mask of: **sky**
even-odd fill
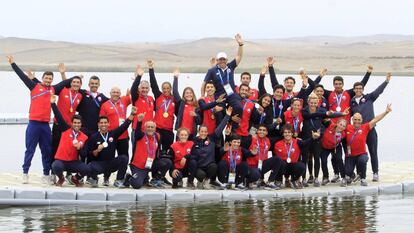
[[[298,0],[283,1],[279,0],[259,1],[211,0],[207,1],[187,0],[152,0],[148,1],[130,0],[73,0],[69,1],[53,0],[12,0],[6,1],[2,0],[0,10],[0,36],[9,37],[17,37],[88,43],[123,42],[149,42],[170,41],[182,39],[198,39],[208,37],[232,37],[238,32],[246,39],[265,39],[295,37],[328,35],[333,36],[358,36],[378,34],[395,34],[414,35],[414,13],[414,1],[404,0]]]

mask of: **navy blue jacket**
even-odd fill
[[[363,119],[363,123],[369,122],[370,121],[375,117],[374,110],[374,104],[375,100],[379,97],[380,94],[382,94],[385,88],[388,84],[388,82],[384,81],[381,85],[376,88],[373,92],[368,94],[364,94],[360,100],[359,105],[357,102],[355,96],[351,99],[351,110],[352,114],[356,113],[360,113],[362,115]]]
[[[204,80],[206,82],[211,80],[214,84],[216,90],[215,95],[216,98],[222,94],[226,93],[223,86],[229,83],[232,88],[234,93],[235,93],[234,71],[237,66],[236,61],[234,58],[230,63],[227,64],[227,68],[223,73],[222,69],[217,66],[213,67],[208,70]],[[221,74],[221,79],[220,77]]]
[[[77,110],[82,117],[82,132],[86,132],[84,133],[89,137],[95,132],[98,130],[97,122],[99,117],[100,109],[103,103],[105,103],[108,99],[104,94],[100,93],[94,98],[89,91],[82,89],[79,91],[82,95],[82,99],[80,103],[77,108]]]

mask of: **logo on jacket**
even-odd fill
[[[114,138],[113,140],[113,137],[109,137],[108,141],[109,139],[109,142],[113,142]]]

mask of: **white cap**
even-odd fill
[[[216,57],[216,59],[224,58],[227,59],[227,54],[224,52],[219,52]]]

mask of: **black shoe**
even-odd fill
[[[308,184],[312,184],[314,181],[314,177],[312,176],[311,175],[307,181]]]
[[[130,185],[130,180],[132,177],[132,175],[128,173],[125,175],[125,177],[124,186],[127,187],[131,186]]]

